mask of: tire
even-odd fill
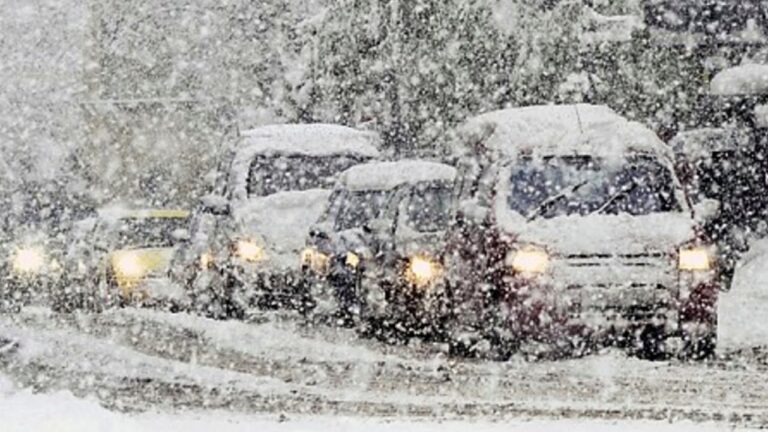
[[[667,359],[669,356],[666,350],[666,343],[667,335],[663,326],[647,325],[637,334],[633,349],[634,353],[641,359],[653,361],[659,361]]]
[[[717,340],[716,330],[712,330],[702,335],[694,335],[683,332],[683,344],[678,357],[682,360],[701,361],[711,359],[715,357]]]

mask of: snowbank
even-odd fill
[[[760,346],[768,346],[768,240],[761,240],[752,245],[749,253],[745,256],[735,274],[731,291],[721,294],[719,304],[718,347],[722,350],[748,349]]]
[[[389,190],[404,184],[411,184],[429,181],[453,181],[456,176],[456,169],[450,166],[434,162],[411,160],[402,161],[373,163],[358,165],[349,169],[342,174],[342,182],[351,190]]]
[[[66,392],[47,394],[34,394],[28,390],[13,390],[0,374],[0,411],[2,418],[2,431],[7,432],[164,432],[171,430],[183,430],[187,432],[235,432],[256,431],[265,432],[278,431],[283,432],[314,431],[357,432],[363,430],[373,432],[406,431],[421,432],[462,432],[468,430],[483,432],[508,431],[524,431],[537,432],[567,430],[574,432],[628,431],[704,431],[737,430],[729,427],[710,424],[646,422],[638,421],[550,420],[522,420],[511,422],[445,422],[413,421],[406,419],[387,421],[380,419],[364,418],[312,416],[258,416],[236,415],[224,412],[150,413],[131,415],[109,411],[90,400],[79,399]]]
[[[758,95],[768,93],[768,65],[754,64],[747,64],[723,70],[712,79],[710,86],[710,93],[714,95],[721,96]]]
[[[493,111],[471,118],[459,128],[460,142],[456,154],[477,154],[479,149],[469,148],[479,143],[488,149],[512,157],[517,157],[524,154],[538,154],[542,156],[584,154],[607,159],[624,158],[627,153],[647,153],[671,159],[671,149],[652,131],[639,123],[629,121],[606,106],[585,104],[571,105],[544,105]]]

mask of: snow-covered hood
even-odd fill
[[[282,192],[263,197],[252,198],[233,208],[233,215],[236,226],[236,235],[245,238],[253,238],[264,243],[271,263],[280,266],[296,266],[298,254],[303,247],[310,226],[318,220],[330,195],[331,191],[323,189],[315,189],[304,191],[294,191]]]
[[[517,242],[545,247],[553,253],[567,255],[613,254],[639,254],[655,252],[667,252],[695,238],[695,223],[690,215],[680,212],[659,213],[641,216],[619,215],[563,216],[549,219],[542,218],[527,222],[523,216],[510,212],[509,217],[501,223],[502,229],[515,238]]]

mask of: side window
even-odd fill
[[[378,191],[357,191],[346,194],[339,207],[335,223],[335,229],[339,231],[356,228],[361,228],[375,219],[381,217],[382,213],[385,211],[394,191],[386,190],[380,190]]]
[[[452,183],[429,183],[417,185],[413,188],[406,207],[406,219],[411,227],[421,232],[432,232],[445,230],[450,222],[454,206],[453,203],[454,196],[453,194]]]

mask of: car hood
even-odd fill
[[[331,192],[324,189],[312,189],[314,190],[282,192],[264,197],[252,198],[232,210],[236,225],[236,231],[239,236],[249,238],[254,238],[263,243],[267,250],[270,261],[280,261],[289,260],[291,265],[295,267],[298,259],[298,255],[304,245],[310,226],[318,220],[323,210]]]
[[[502,229],[516,238],[518,243],[527,243],[548,248],[551,252],[565,255],[628,254],[642,254],[656,252],[667,252],[694,238],[695,234],[695,222],[689,214],[670,212],[639,216],[623,215],[615,215],[565,216],[548,219],[538,219],[528,222],[520,215],[511,216],[502,222]]]

